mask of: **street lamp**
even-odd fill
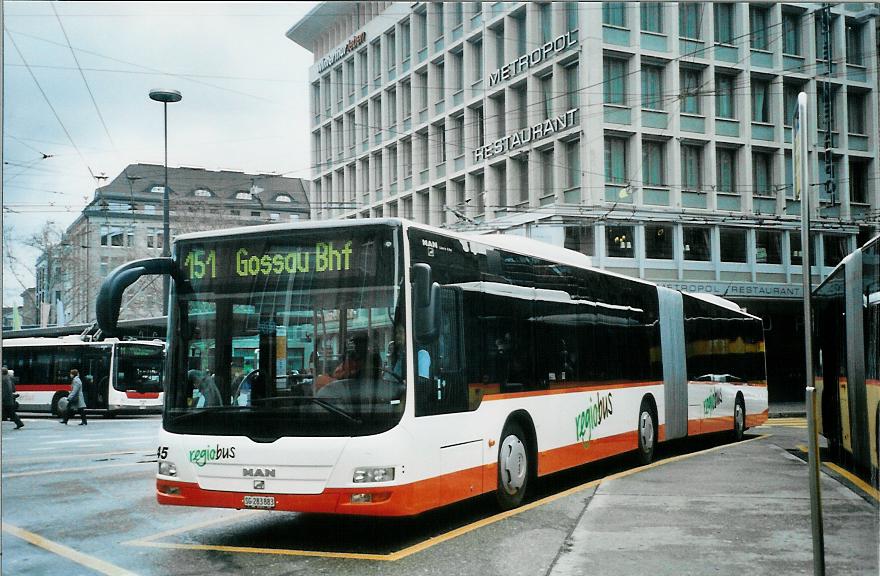
[[[170,256],[170,231],[169,208],[168,171],[167,118],[167,104],[178,102],[182,99],[181,93],[176,90],[153,89],[149,93],[150,99],[159,102],[163,102],[164,120],[164,144],[165,150],[164,173],[163,200],[163,248],[162,255],[166,257]],[[163,282],[163,315],[168,315],[168,305],[170,281],[169,276],[165,275]]]

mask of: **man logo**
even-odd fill
[[[254,480],[253,484],[253,488],[256,490],[264,490],[265,488],[265,481],[263,480]]]
[[[258,468],[242,468],[243,477],[276,477],[276,469]]]

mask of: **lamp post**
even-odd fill
[[[170,227],[169,204],[168,175],[167,116],[167,104],[178,102],[182,99],[181,93],[176,90],[153,89],[149,93],[150,99],[159,102],[163,102],[164,120],[164,174],[163,197],[163,249],[162,254],[164,258],[170,256]],[[163,315],[168,315],[168,306],[170,279],[166,274],[163,280]]]

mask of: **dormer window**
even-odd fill
[[[212,197],[213,195],[209,190],[205,189],[196,189],[193,194],[197,197]]]
[[[282,194],[275,197],[275,202],[289,203],[293,202],[292,201],[291,197],[285,194]]]
[[[236,192],[235,199],[244,200],[253,200],[253,194],[249,192],[244,191]]]
[[[150,190],[150,192],[155,193],[161,194],[164,193],[164,186],[153,186]]]

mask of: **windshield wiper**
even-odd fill
[[[311,401],[329,411],[339,415],[347,419],[352,422],[361,425],[362,421],[346,411],[324,400],[315,397],[303,396],[298,398]]]

